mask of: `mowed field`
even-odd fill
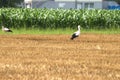
[[[60,34],[54,35],[36,35],[20,34],[16,35],[8,34],[1,34],[0,37],[0,80],[120,80],[120,34],[81,34],[80,37],[79,37],[74,40],[70,40],[71,35],[58,35]]]

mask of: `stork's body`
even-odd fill
[[[80,35],[80,25],[78,25],[78,31],[74,32],[72,35],[71,40],[72,40]]]
[[[10,30],[10,29],[3,26],[2,27],[2,31],[7,32],[12,32],[12,30]]]

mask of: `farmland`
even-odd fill
[[[13,33],[5,33],[0,30],[0,79],[3,80],[120,80],[120,17],[119,15],[120,11],[118,10],[76,10],[72,9],[68,10],[60,9],[38,9],[6,8],[0,8],[0,24],[13,30]],[[81,33],[80,37],[79,37],[74,40],[70,40],[71,34],[75,30],[77,25],[81,25]]]
[[[47,35],[21,34],[12,35],[10,34],[1,34],[0,37],[0,79],[3,80],[120,80],[120,34],[91,34],[83,33],[85,34],[81,34],[81,36],[72,41],[70,38],[71,36],[67,34],[63,35],[64,34],[49,35],[45,34]]]

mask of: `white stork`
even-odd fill
[[[78,31],[74,32],[72,35],[71,40],[72,40],[80,35],[80,25],[78,25]]]
[[[7,32],[12,32],[12,30],[10,30],[10,29],[3,26],[2,27],[2,31]]]

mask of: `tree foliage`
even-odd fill
[[[104,0],[107,1],[115,1],[119,4],[120,4],[120,0]]]
[[[119,4],[120,4],[120,0],[114,0]]]
[[[17,7],[16,3],[17,4],[18,4],[24,1],[25,0],[0,0],[0,8],[3,7]]]

